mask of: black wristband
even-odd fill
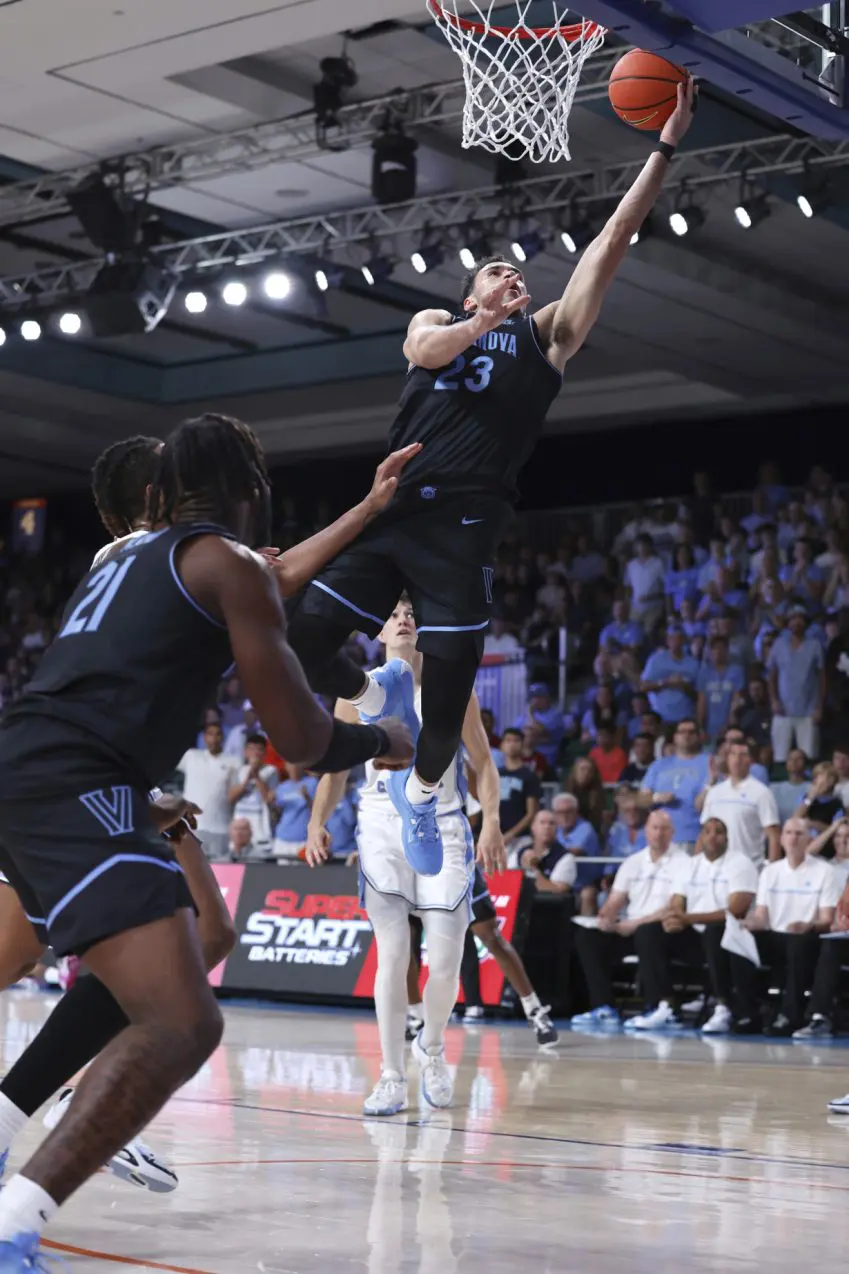
[[[657,153],[661,154],[667,161],[671,161],[676,152],[676,146],[661,140],[658,143],[655,149]]]
[[[381,726],[352,724],[334,719],[331,741],[323,757],[318,761],[308,767],[310,771],[321,773],[332,773],[352,768],[387,752],[390,746],[389,736]]]

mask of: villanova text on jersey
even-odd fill
[[[409,462],[401,476],[401,488],[437,487],[496,493],[511,499],[515,497],[517,476],[539,440],[547,412],[562,387],[562,374],[546,359],[533,317],[515,317],[479,337],[449,364],[436,370],[411,366],[390,435],[389,450],[396,450],[416,441],[423,443],[422,451]],[[470,316],[455,316],[454,324],[467,321]]]

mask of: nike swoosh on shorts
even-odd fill
[[[464,517],[460,520],[462,525],[469,525],[482,522],[485,520],[482,518],[469,519],[468,517]]]

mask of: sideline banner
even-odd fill
[[[237,946],[222,968],[215,971],[212,984],[234,991],[315,996],[329,1001],[372,997],[376,967],[376,949],[370,924],[359,903],[357,870],[334,865],[317,871],[301,865],[285,867],[252,863],[248,865],[215,865],[213,869],[223,890],[237,929]],[[515,925],[523,874],[512,870],[490,880],[491,893],[505,938],[511,939]],[[478,944],[483,1003],[496,1006],[500,1001],[504,977],[485,948]]]

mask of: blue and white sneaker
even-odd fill
[[[571,1027],[620,1030],[622,1024],[620,1015],[617,1010],[608,1005],[604,1005],[585,1013],[573,1016],[570,1021]]]
[[[647,1031],[654,1032],[681,1031],[683,1027],[671,1005],[666,1001],[661,1001],[657,1007],[634,1017],[625,1022],[624,1027],[625,1031]]]
[[[842,1116],[849,1116],[849,1094],[841,1098],[835,1099],[828,1102],[828,1109],[830,1113]]]
[[[453,1104],[453,1081],[445,1059],[444,1048],[435,1054],[429,1053],[422,1044],[421,1032],[412,1043],[412,1058],[420,1068],[421,1076],[421,1092],[427,1104],[436,1109],[447,1109]]]
[[[360,720],[367,724],[375,724],[384,717],[397,717],[409,728],[414,744],[417,740],[420,730],[420,723],[415,708],[415,686],[412,669],[407,662],[396,657],[369,674],[370,678],[384,689],[386,698],[383,708],[378,715],[370,715],[360,712]]]
[[[363,1114],[367,1116],[392,1116],[403,1111],[408,1107],[406,1078],[392,1072],[383,1072],[377,1084],[363,1105]]]
[[[437,794],[421,804],[413,804],[406,796],[406,784],[412,769],[387,772],[386,790],[401,819],[402,842],[406,859],[416,873],[425,876],[437,876],[443,865],[443,842],[437,819]]]
[[[40,1251],[40,1237],[34,1233],[16,1235],[10,1240],[0,1241],[0,1274],[57,1274],[61,1270],[69,1268],[66,1262],[56,1257],[50,1256]]]

